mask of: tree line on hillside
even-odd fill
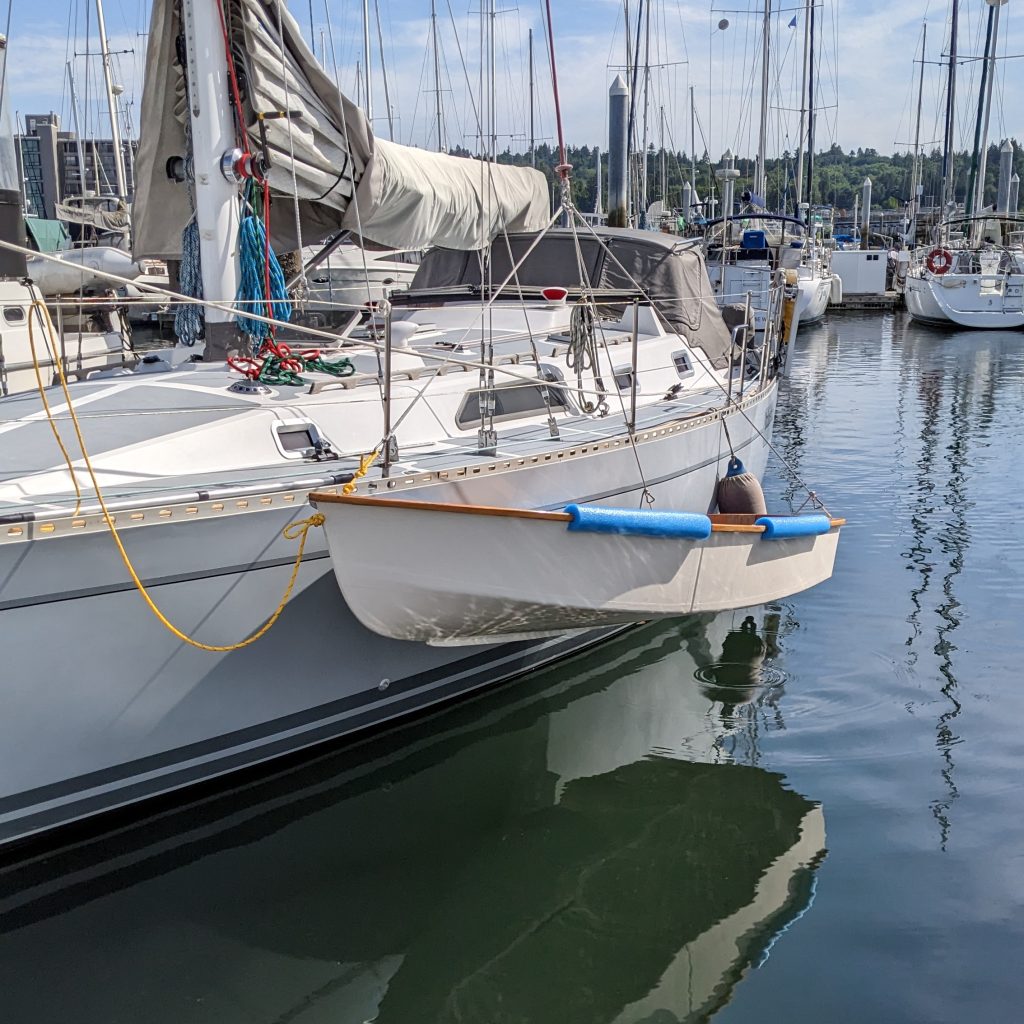
[[[815,155],[811,202],[831,206],[841,211],[852,211],[866,176],[872,179],[872,203],[875,208],[900,209],[909,201],[912,186],[913,156],[910,152],[885,156],[870,148],[845,151],[837,143]],[[572,166],[571,178],[574,203],[583,212],[595,210],[598,149],[586,146],[568,146],[566,159]],[[775,210],[793,210],[796,156],[788,152],[767,161],[768,207]],[[664,159],[666,206],[679,206],[684,182],[692,179],[691,157],[683,152],[667,152]],[[936,148],[922,156],[923,205],[937,205],[941,195],[941,152]],[[534,153],[535,166],[546,175],[553,196],[557,195],[558,149],[548,144],[539,144]],[[651,146],[647,159],[648,200],[662,199],[662,153]],[[954,155],[954,189],[957,200],[962,202],[967,189],[971,164],[970,153],[959,152]],[[711,191],[714,168],[705,152],[697,161],[695,185],[702,199]],[[989,145],[986,180],[988,202],[994,201],[999,169],[999,142]],[[740,176],[736,192],[752,187],[755,159],[744,157],[734,162]],[[520,166],[530,166],[530,154],[505,152],[498,155],[498,162]],[[1024,179],[1024,153],[1013,138],[1015,172]],[[602,207],[607,207],[607,153],[601,153],[604,188]],[[457,155],[470,156],[470,151],[459,148],[451,151]]]

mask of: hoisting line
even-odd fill
[[[150,610],[161,624],[179,640],[197,649],[215,653],[225,653],[243,649],[263,637],[279,619],[292,594],[302,561],[309,530],[323,525],[325,519],[320,512],[305,519],[288,524],[282,531],[284,539],[300,541],[290,576],[279,604],[261,627],[240,642],[223,645],[206,644],[189,636],[169,621],[154,601],[137,572],[123,544],[113,516],[109,511],[88,452],[77,415],[73,406],[61,359],[56,357],[55,363],[59,380],[67,405],[69,414],[87,472],[92,483],[103,517],[117,548],[122,561],[133,583]],[[57,352],[55,330],[45,303],[36,299],[32,305],[44,317],[53,351]],[[38,369],[34,346],[31,353]],[[43,398],[48,416],[52,416]]]
[[[556,169],[564,185],[568,182],[568,173],[572,166],[567,163],[562,122],[556,63],[551,5],[550,0],[546,0],[546,12],[548,44],[550,59],[553,95],[559,150],[559,165]]]

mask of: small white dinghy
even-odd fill
[[[751,606],[793,595],[831,577],[842,521],[821,514],[792,516],[706,515],[569,505],[563,513],[313,493],[309,499],[321,511],[335,574],[350,609],[368,629],[388,637],[440,645],[490,643],[591,628]]]
[[[108,278],[103,275],[111,274],[130,279],[138,278],[143,270],[128,252],[109,246],[93,246],[48,254],[48,258],[37,256],[28,259],[28,275],[46,297],[75,293],[81,289],[94,288],[106,289],[110,287]]]

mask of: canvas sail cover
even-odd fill
[[[685,336],[690,344],[702,349],[716,368],[727,367],[733,344],[708,278],[700,241],[653,232],[601,227],[594,234],[561,230],[550,230],[538,245],[532,235],[509,236],[508,244],[495,245],[490,252],[490,280],[504,281],[518,264],[515,280],[521,287],[579,287],[581,265],[588,284],[596,289],[634,291],[639,284],[668,328]],[[486,279],[477,256],[438,248],[424,256],[410,290],[479,287]],[[516,293],[510,284],[509,296]]]
[[[291,118],[263,120],[273,202],[272,233],[275,248],[286,250],[298,246],[294,200],[296,196],[303,243],[314,243],[344,228],[384,247],[411,248],[441,245],[451,248],[481,248],[502,230],[537,231],[550,219],[547,184],[540,172],[423,151],[376,139],[363,113],[341,94],[306,46],[296,23],[280,0],[222,0],[239,79],[250,152],[260,151],[259,112],[291,111]],[[170,181],[165,170],[167,159],[187,154],[185,76],[180,63],[181,0],[153,0],[136,174],[138,185],[134,214],[136,257],[177,258],[182,230],[193,215],[186,186]]]

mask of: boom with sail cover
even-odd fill
[[[208,0],[221,3],[237,74],[246,132],[239,148],[268,159],[268,178],[274,197],[289,197],[287,211],[275,219],[274,248],[291,249],[298,243],[291,197],[297,197],[303,239],[317,240],[344,229],[356,231],[365,239],[384,246],[416,248],[439,244],[450,248],[481,249],[502,230],[539,231],[549,223],[547,182],[541,172],[423,151],[376,139],[364,114],[340,92],[311,54],[292,15],[274,0]],[[169,179],[165,170],[169,158],[186,155],[187,76],[179,58],[186,48],[178,43],[183,27],[179,0],[153,0],[137,170],[139,183],[135,211],[135,255],[175,259],[181,252],[181,233],[192,215],[186,187]],[[263,119],[261,115],[287,110],[290,116]]]

